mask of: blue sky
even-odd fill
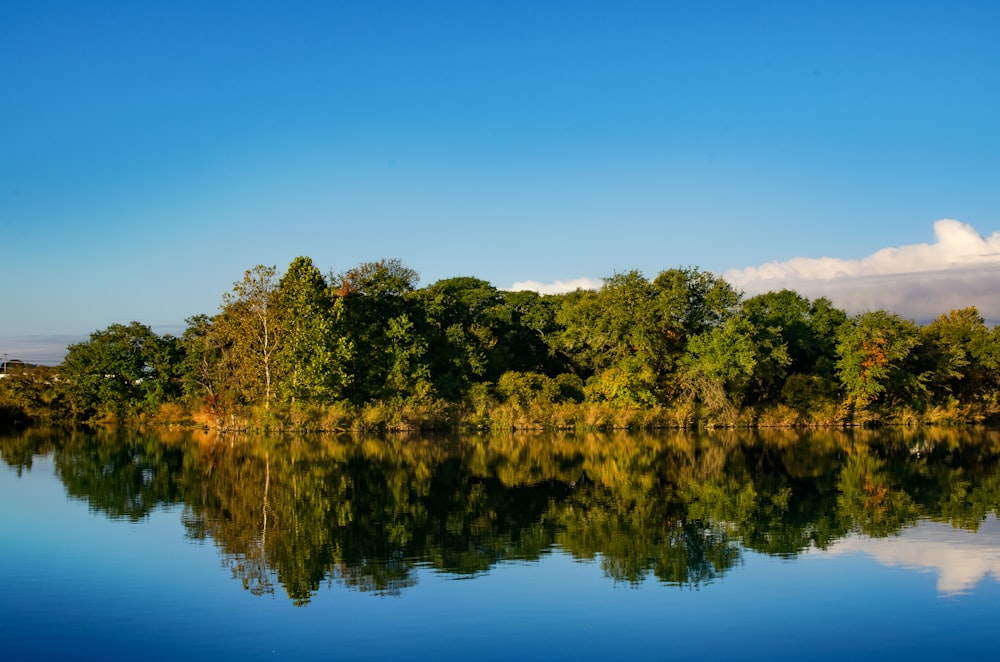
[[[957,219],[990,249],[1000,228],[1000,4],[992,2],[468,2],[61,2],[0,0],[0,280],[3,284],[0,351],[27,359],[58,361],[65,343],[117,322],[141,321],[162,332],[180,333],[187,316],[217,311],[223,293],[256,263],[285,267],[296,255],[309,255],[322,270],[338,272],[369,260],[398,257],[422,274],[421,284],[458,275],[478,276],[499,287],[603,277],[634,268],[650,275],[680,265],[732,275],[751,293],[760,265],[826,257],[854,264],[887,249],[943,245],[938,219]],[[989,297],[1000,269],[981,255],[965,276],[982,279],[976,297]],[[992,305],[948,288],[941,306]]]

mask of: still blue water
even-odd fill
[[[407,544],[377,541],[371,549],[390,549],[385,558],[348,559],[345,549],[361,513],[359,507],[315,549],[296,541],[302,555],[331,554],[337,558],[305,599],[292,600],[281,564],[297,562],[277,551],[290,520],[282,513],[278,491],[306,479],[271,466],[270,458],[284,449],[272,444],[263,475],[241,470],[262,491],[259,573],[250,572],[254,546],[240,550],[214,517],[237,521],[232,508],[196,511],[188,501],[216,487],[215,477],[194,460],[206,453],[186,445],[183,470],[200,479],[195,491],[164,489],[165,496],[123,514],[107,504],[114,501],[93,484],[84,493],[71,476],[88,455],[57,447],[13,462],[9,447],[0,466],[0,630],[5,659],[844,659],[940,659],[946,657],[994,658],[1000,641],[1000,526],[992,509],[964,529],[920,511],[889,535],[866,535],[860,526],[791,553],[765,553],[744,547],[737,532],[748,525],[699,519],[700,528],[733,531],[734,561],[692,581],[665,581],[653,572],[621,573],[620,546],[643,548],[641,540],[620,540],[621,528],[602,552],[598,527],[579,534],[596,539],[592,548],[567,533],[573,520],[552,495],[540,519],[561,517],[535,553],[527,553],[520,534],[510,533],[469,571],[441,561],[448,551],[428,543],[426,552],[398,557]],[[390,566],[399,561],[401,581],[356,580],[366,564]],[[140,472],[136,485],[154,483],[156,462]],[[605,461],[589,460],[587,446],[581,466],[596,475]],[[356,461],[354,450],[339,449],[331,463]],[[418,521],[434,520],[432,506],[414,509]],[[489,537],[476,537],[472,545],[497,545],[495,527]],[[192,536],[192,520],[199,520],[210,535]],[[499,470],[488,462],[476,474],[480,480]],[[429,451],[437,469],[452,456]],[[975,480],[963,485],[964,494],[983,489]],[[589,510],[590,519],[606,518],[609,511]],[[288,503],[301,504],[311,497],[301,493]],[[129,500],[149,499],[139,491],[129,492]],[[115,441],[94,441],[102,450]],[[646,507],[640,498],[628,508]]]

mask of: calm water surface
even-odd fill
[[[206,436],[124,433],[59,433],[36,430],[0,438],[0,630],[6,659],[277,659],[802,659],[995,658],[1000,640],[1000,521],[1000,436],[993,432],[780,433],[395,438],[214,439]]]

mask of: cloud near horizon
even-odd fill
[[[722,275],[748,296],[789,288],[809,298],[828,297],[835,305],[853,313],[883,308],[919,322],[927,322],[954,309],[976,306],[983,317],[992,325],[1000,321],[1000,231],[985,238],[969,225],[953,219],[942,219],[934,223],[935,243],[885,248],[859,260],[845,260],[831,257],[813,258],[798,257],[784,262],[771,262],[762,266],[731,270]]]
[[[534,291],[540,294],[561,294],[574,291],[578,289],[593,290],[599,289],[603,284],[603,280],[593,278],[584,277],[563,281],[561,280],[550,283],[544,283],[532,280],[515,282],[509,289],[509,291]]]
[[[771,262],[761,266],[730,270],[721,275],[748,297],[767,292],[789,289],[809,298],[827,297],[837,306],[853,313],[883,309],[924,324],[954,309],[975,306],[990,326],[1000,322],[1000,231],[985,238],[969,225],[953,219],[941,219],[934,223],[935,243],[884,248],[860,260],[851,260],[829,257],[813,258],[799,257],[783,262]],[[530,290],[545,294],[559,294],[581,289],[599,289],[604,281],[590,277],[544,283],[531,280],[514,283],[509,290]]]
[[[813,258],[799,257],[786,261],[727,271],[721,275],[747,296],[789,288],[809,298],[827,297],[837,306],[851,313],[884,309],[923,324],[954,309],[975,306],[990,326],[1000,323],[1000,230],[985,238],[969,225],[950,218],[934,222],[935,243],[885,248],[859,260],[848,260],[830,257]],[[86,339],[80,336],[0,336],[0,350],[10,358],[48,364],[60,363],[69,343]],[[603,279],[582,277],[548,283],[531,280],[515,282],[509,291],[531,290],[543,294],[559,294],[581,289],[597,290],[603,285]],[[173,333],[176,329],[156,328],[157,333]]]

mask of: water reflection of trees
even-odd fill
[[[49,454],[54,448],[52,431],[44,428],[28,428],[23,430],[15,430],[5,434],[0,434],[0,459],[5,464],[15,470],[18,477],[22,476],[24,471],[30,471],[32,467],[36,456]]]
[[[159,435],[117,431],[94,434],[75,432],[60,437],[60,449],[55,455],[55,469],[71,497],[87,501],[90,508],[114,518],[125,518],[135,521],[145,517],[156,507],[180,502],[184,454],[182,448],[165,443]]]
[[[69,493],[112,517],[141,518],[160,505],[184,502],[183,521],[190,538],[212,540],[235,577],[257,595],[283,590],[296,604],[305,604],[325,582],[383,594],[397,593],[415,582],[419,566],[458,576],[472,576],[507,560],[535,560],[557,547],[581,559],[595,559],[613,580],[632,584],[651,579],[688,588],[710,583],[739,563],[743,549],[789,557],[811,547],[825,548],[852,532],[881,537],[895,534],[923,517],[974,530],[1000,503],[1000,435],[992,431],[932,430],[856,431],[680,433],[665,434],[509,435],[441,439],[398,437],[383,438],[203,439],[181,435],[172,440],[130,432],[36,438],[34,448],[24,436],[0,439],[3,461],[19,470],[30,469],[30,458],[47,444],[55,447],[55,466]]]

